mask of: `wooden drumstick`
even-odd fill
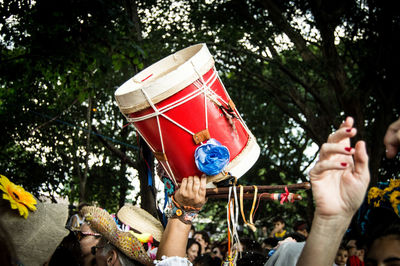
[[[311,188],[311,184],[308,182],[306,182],[302,183],[287,185],[271,185],[257,186],[259,194],[267,191],[276,190],[284,190],[286,186],[290,191],[303,189],[307,190]],[[206,189],[206,196],[209,197],[212,195],[228,194],[229,192],[229,187],[220,187],[218,188],[210,188]],[[252,186],[244,186],[243,189],[244,192],[252,192],[254,191],[254,187]],[[237,188],[237,192],[239,192],[238,186]]]
[[[258,196],[258,198],[261,200],[276,200],[278,199],[274,199],[273,193],[263,193]],[[228,194],[214,194],[209,196],[208,197],[208,198],[213,199],[226,199],[228,198]],[[254,198],[254,194],[252,193],[245,193],[247,194],[243,194],[243,199],[248,199],[253,200]],[[301,200],[302,200],[302,196],[298,194],[290,193],[294,201]],[[261,197],[259,196],[262,195]]]

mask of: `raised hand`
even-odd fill
[[[349,117],[341,124],[339,129],[328,137],[328,141],[321,147],[319,160],[309,174],[312,185],[312,190],[316,206],[316,214],[323,216],[344,215],[353,215],[362,203],[369,183],[370,177],[368,166],[368,157],[365,146],[365,142],[361,141],[357,142],[354,148],[350,147],[350,138],[356,136],[356,130],[353,126],[353,118]]]
[[[191,224],[185,223],[178,219],[169,219],[167,226],[163,234],[157,253],[157,259],[160,259],[163,255],[170,257],[174,256],[185,257],[186,253],[186,247]],[[200,179],[198,176],[190,176],[183,179],[179,188],[175,193],[174,197],[176,202],[184,208],[190,207],[199,209],[206,203],[206,178],[204,174]],[[165,265],[171,265],[166,263]]]
[[[204,174],[200,179],[198,176],[190,176],[183,179],[181,184],[179,188],[175,193],[174,198],[180,205],[193,207],[197,208],[201,208],[206,202],[206,184],[207,180]]]
[[[370,176],[368,166],[368,157],[366,151],[365,143],[362,141],[357,142],[354,148],[350,147],[350,138],[356,136],[356,130],[353,126],[353,118],[349,117],[341,124],[339,129],[330,135],[327,142],[321,147],[319,160],[309,173],[312,186],[312,191],[316,207],[310,233],[297,264],[297,266],[319,265],[332,265],[338,248],[345,232],[354,214],[361,204],[363,200],[369,184]]]

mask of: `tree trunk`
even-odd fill
[[[127,191],[129,186],[129,182],[126,176],[127,165],[125,161],[123,160],[122,159],[119,177],[120,192],[119,201],[119,207],[120,209],[123,205],[124,207]],[[127,127],[123,128],[122,127],[121,134],[122,140],[125,142],[127,138],[128,132]],[[125,153],[126,155],[126,146],[122,145],[121,148],[121,152]]]
[[[141,208],[145,210],[158,219],[158,214],[156,206],[156,197],[154,185],[154,157],[151,151],[148,146],[142,138],[140,138],[139,145],[139,166],[137,169],[139,173],[140,187],[141,204]],[[149,180],[152,184],[152,186],[149,186]]]
[[[86,146],[85,165],[84,174],[81,176],[80,181],[79,201],[81,202],[85,202],[86,200],[86,186],[89,167],[89,162],[88,164],[90,152],[91,126],[91,121],[92,97],[90,93],[89,94],[88,104],[87,113],[87,130],[88,128]]]

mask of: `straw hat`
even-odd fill
[[[9,202],[0,198],[0,222],[9,234],[14,246],[18,259],[25,265],[43,265],[52,255],[64,237],[68,235],[69,231],[65,227],[68,216],[68,204],[62,204],[42,203],[36,199],[36,211],[30,213],[26,219],[15,210],[11,209]]]
[[[129,226],[135,230],[141,233],[150,233],[156,241],[160,242],[164,229],[160,221],[144,210],[139,207],[131,205],[124,205],[117,213],[117,218],[123,223]]]
[[[111,215],[105,210],[97,207],[91,206],[87,206],[82,208],[82,213],[90,226],[93,229],[99,233],[122,252],[130,258],[140,262],[141,263],[147,265],[153,265],[152,261],[143,247],[140,241],[134,236],[131,233],[122,231],[119,229],[115,221]]]

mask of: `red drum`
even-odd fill
[[[115,91],[115,97],[121,111],[134,126],[153,151],[154,155],[162,165],[164,169],[175,183],[180,183],[185,176],[202,175],[196,166],[194,156],[196,148],[210,138],[214,138],[229,149],[230,155],[230,160],[223,172],[215,176],[208,177],[208,182],[216,182],[226,179],[226,171],[238,178],[249,170],[259,157],[260,149],[251,133],[235,107],[222,83],[214,66],[214,61],[205,44],[198,44],[179,51],[167,57],[145,69],[127,81]]]

